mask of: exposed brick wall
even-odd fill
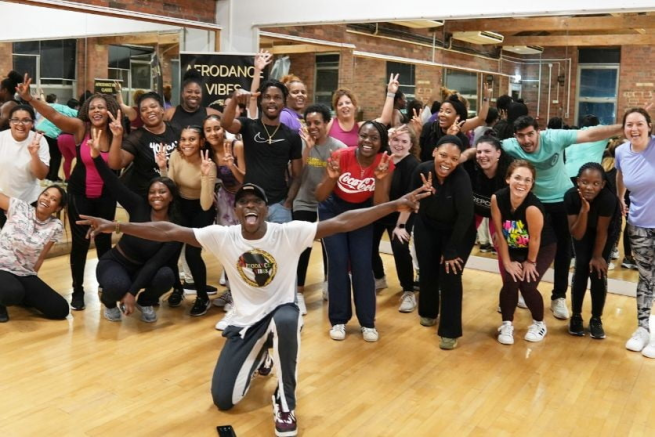
[[[216,4],[216,0],[87,0],[83,1],[73,1],[80,4],[106,7],[128,11],[136,11],[144,13],[190,20],[208,23],[215,23]]]
[[[622,121],[622,117],[625,110],[634,106],[644,106],[653,96],[653,91],[655,87],[655,46],[623,46],[621,50],[621,61],[619,81],[619,94],[617,116],[617,122]]]
[[[2,77],[6,77],[7,73],[11,70],[13,66],[12,55],[12,43],[3,42],[5,43],[0,43],[0,74]]]
[[[86,45],[84,40],[78,40],[77,49],[77,97],[87,90],[93,92],[94,83],[94,79],[99,78],[106,78],[108,75],[108,46],[97,44],[97,38],[87,38]]]

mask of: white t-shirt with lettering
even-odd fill
[[[28,150],[28,146],[34,138],[35,132],[30,132],[26,140],[18,142],[13,138],[10,129],[0,132],[0,190],[9,197],[21,199],[30,204],[36,201],[42,189],[38,180],[33,174],[30,167],[32,159]],[[40,160],[45,164],[49,166],[50,160],[50,156],[47,142],[45,138],[41,138],[38,154]]]
[[[226,226],[215,225],[193,230],[196,239],[219,260],[227,272],[230,282],[235,314],[231,324],[240,327],[247,327],[256,323],[280,305],[294,302],[296,291],[296,277],[298,260],[303,251],[312,245],[317,229],[317,223],[293,221],[288,223],[280,224],[268,222],[265,236],[257,240],[248,240],[242,237],[240,225]]]

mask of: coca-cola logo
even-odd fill
[[[376,178],[372,177],[361,179],[352,176],[351,172],[347,172],[340,175],[338,182],[339,188],[345,193],[374,192],[375,188],[375,179]]]

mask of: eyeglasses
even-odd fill
[[[33,123],[33,120],[31,119],[23,119],[13,118],[8,121],[12,124],[19,125],[17,124],[23,125],[27,125]]]

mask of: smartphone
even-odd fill
[[[219,437],[236,437],[236,435],[232,426],[230,425],[225,425],[221,426],[217,426],[217,430]]]

